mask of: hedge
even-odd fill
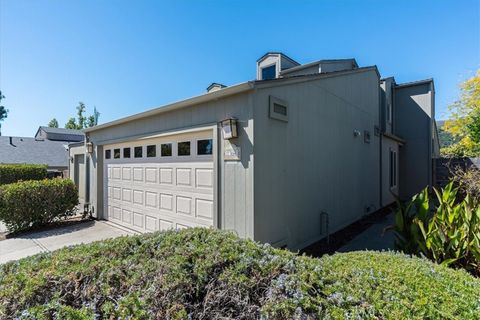
[[[478,319],[480,314],[480,280],[461,270],[455,270],[418,258],[390,252],[358,252],[337,254],[316,259],[244,240],[231,233],[198,228],[118,238],[42,254],[0,266],[0,318],[41,319],[288,319]]]
[[[47,165],[22,164],[0,164],[0,185],[14,183],[19,181],[34,180],[41,180],[47,178]]]
[[[4,222],[10,232],[23,230],[48,224],[52,222],[75,214],[78,202],[78,193],[75,185],[70,179],[46,179],[44,180],[38,180],[24,181],[0,186],[0,220]]]

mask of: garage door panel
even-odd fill
[[[192,198],[183,196],[177,196],[176,199],[176,212],[181,214],[192,215]]]
[[[198,168],[195,170],[196,186],[198,188],[213,188],[213,169],[207,168]]]
[[[160,228],[159,226],[160,231],[164,231],[168,230],[173,229],[174,223],[172,220],[160,219],[159,218],[159,222]]]
[[[189,168],[177,168],[176,171],[176,185],[184,187],[185,186],[191,187],[192,185],[191,173],[191,169]]]
[[[205,219],[213,219],[213,201],[211,200],[199,198],[195,199],[195,212],[197,217]]]
[[[177,229],[199,226],[212,226],[214,219],[214,181],[215,183],[213,156],[190,156],[182,157],[176,156],[176,142],[190,140],[193,147],[191,151],[195,153],[196,137],[192,135],[192,139],[171,139],[167,142],[174,144],[173,148],[174,152],[171,157],[165,158],[160,156],[160,144],[164,142],[146,142],[140,141],[107,146],[103,148],[112,150],[118,148],[144,146],[144,158],[110,159],[105,159],[105,204],[108,218],[114,222],[141,232],[148,232],[160,230]],[[157,158],[146,158],[145,145],[157,144]],[[205,131],[200,136],[204,139]]]
[[[152,208],[157,208],[158,196],[157,192],[145,191],[145,206]]]
[[[173,168],[161,168],[159,169],[160,173],[160,184],[174,185],[173,184]]]
[[[141,167],[134,167],[133,170],[133,181],[136,182],[143,182],[143,168]]]
[[[158,218],[147,215],[145,215],[145,228],[147,231],[151,231],[151,232],[159,230],[158,227]]]

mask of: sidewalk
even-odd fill
[[[0,241],[0,264],[12,260],[16,260],[42,252],[49,252],[64,247],[84,243],[89,243],[95,241],[127,235],[132,235],[134,232],[114,225],[105,221],[87,221],[72,225],[43,231],[39,231],[21,235],[15,238],[7,239]],[[5,226],[0,226],[1,229]]]
[[[338,252],[345,252],[363,250],[375,250],[379,251],[384,250],[393,250],[395,237],[393,231],[387,231],[383,235],[383,231],[386,227],[394,224],[394,214],[390,214],[378,221],[374,224],[351,240],[345,245],[338,249]]]

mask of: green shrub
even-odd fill
[[[78,193],[75,184],[69,179],[47,179],[45,180],[38,180],[24,181],[0,186],[0,218],[11,232],[23,230],[47,224],[59,219],[65,218],[74,214],[78,203]]]
[[[454,270],[422,259],[389,252],[358,252],[332,255],[319,259],[302,256],[248,240],[243,240],[228,232],[197,228],[113,239],[59,250],[0,265],[0,318],[41,319],[63,318],[94,319],[260,319],[317,319],[478,319],[480,312],[480,280],[461,270]]]
[[[47,177],[47,165],[22,164],[0,164],[0,185],[14,183],[19,181],[34,180],[41,180]]]
[[[434,208],[426,189],[414,196],[410,202],[405,205],[399,205],[396,214],[396,221],[395,228],[397,239],[396,244],[397,248],[407,253],[422,254],[439,263],[465,269],[475,275],[480,276],[480,203],[468,194],[459,201],[458,188],[454,188],[452,182],[440,191],[434,189],[436,196],[437,204]]]

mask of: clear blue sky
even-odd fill
[[[45,125],[55,116],[62,126],[72,116],[79,101],[85,102],[90,113],[95,105],[101,113],[100,122],[105,122],[199,94],[213,81],[230,85],[255,78],[255,60],[267,51],[281,51],[302,63],[329,58],[356,58],[360,66],[377,65],[383,77],[394,75],[401,82],[434,77],[437,94],[437,118],[446,118],[446,107],[458,95],[458,83],[472,75],[480,66],[480,1],[262,1],[131,1],[0,0],[0,89],[6,97],[3,104],[11,110],[9,116],[2,126],[3,135],[32,136],[39,125]]]

